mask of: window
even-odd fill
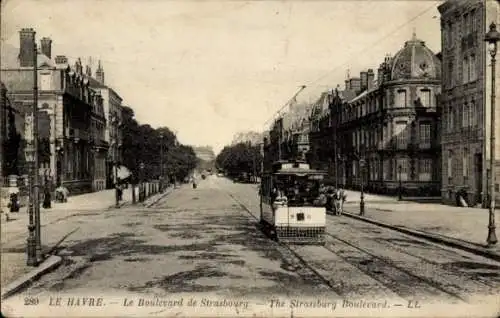
[[[471,23],[471,32],[476,32],[477,30],[476,12],[476,10],[472,10],[470,15]]]
[[[467,14],[464,14],[463,25],[464,35],[470,34],[469,33],[469,14],[465,13]]]
[[[352,143],[353,147],[356,147],[356,133],[354,130],[352,133]]]
[[[472,100],[470,104],[470,106],[469,110],[471,114],[471,119],[472,123],[470,124],[474,127],[477,127],[478,125],[478,121],[480,114],[479,116],[478,110],[475,104],[474,100]]]
[[[396,107],[400,107],[402,108],[406,107],[407,103],[406,98],[406,91],[404,90],[400,90],[397,92],[397,96]]]
[[[469,113],[468,108],[469,106],[466,102],[464,105],[463,103],[462,114],[462,127],[464,128],[469,126]]]
[[[431,181],[432,177],[432,159],[420,159],[419,164],[419,181]]]
[[[421,123],[419,127],[419,134],[420,144],[420,148],[428,148],[430,147],[431,139],[431,127],[430,123]]]
[[[462,167],[462,171],[463,177],[467,177],[468,175],[468,149],[464,147],[463,152]]]
[[[467,57],[464,57],[463,62],[462,74],[463,84],[468,83],[469,81],[469,61]]]
[[[431,173],[432,171],[432,159],[421,159],[420,162],[420,172],[423,173]]]
[[[475,115],[475,110],[474,112],[475,105],[471,102],[469,105],[468,110],[469,116],[468,114],[469,120],[469,126],[471,127],[475,127],[477,125]]]
[[[469,61],[469,81],[473,81],[477,80],[476,69],[476,59],[475,55],[471,55]]]
[[[428,89],[421,89],[420,92],[419,96],[420,98],[421,106],[426,107],[430,107],[431,105],[431,91]]]
[[[447,32],[447,37],[446,35],[448,47],[452,46],[453,42],[453,25],[450,23],[449,23],[446,30]]]
[[[452,161],[453,153],[450,149],[448,152],[447,165],[447,170],[448,178],[450,178],[452,177],[453,159]]]
[[[399,149],[403,149],[407,148],[407,130],[406,132],[407,123],[405,122],[398,122],[396,123],[395,132],[398,150]]]
[[[384,159],[383,164],[383,179],[386,180],[390,180],[392,179],[391,172],[391,163],[390,159]]]
[[[449,88],[454,86],[454,66],[453,61],[449,61],[448,64],[447,81],[446,81],[448,85]]]
[[[397,159],[397,165],[396,170],[397,168],[397,174],[399,180],[400,178],[403,182],[404,181],[408,180],[408,172],[409,168],[408,166],[408,162],[407,158],[401,158]],[[399,169],[401,166],[401,172],[400,174]]]
[[[452,132],[453,130],[453,109],[450,105],[448,108],[448,132]]]

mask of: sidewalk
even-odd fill
[[[68,229],[63,226],[50,226],[60,221],[66,219],[74,215],[93,212],[96,213],[106,210],[115,205],[115,196],[114,189],[113,189],[73,196],[69,197],[67,203],[52,203],[52,209],[46,209],[40,208],[42,241],[44,252],[51,248],[66,235],[75,229]],[[1,270],[1,285],[5,287],[10,282],[23,275],[27,274],[36,268],[26,266],[26,240],[28,236],[28,229],[29,217],[27,212],[27,208],[22,208],[19,213],[10,213],[8,222],[2,214],[1,223],[2,259]],[[130,204],[131,200],[131,192],[125,190],[121,205]],[[50,228],[50,235],[47,233]]]
[[[56,203],[52,202],[52,208],[46,209],[40,206],[40,214],[42,227],[53,223],[76,214],[94,211],[103,211],[115,206],[115,189],[109,189],[101,191],[83,194],[69,197],[67,203]],[[29,214],[27,213],[28,207],[20,209],[19,213],[9,213],[9,222],[2,215],[1,224],[1,239],[3,247],[14,238],[20,236],[27,237],[28,232],[27,227],[29,223]],[[132,199],[130,187],[123,192],[123,201],[120,202],[120,205],[130,204]]]
[[[76,215],[91,215],[115,208],[115,189],[107,190],[70,197],[67,203],[52,204],[52,209],[40,209],[42,226],[41,230],[42,236],[42,248],[44,253],[48,252],[56,246],[59,242],[78,230],[78,227],[72,229],[65,225],[64,220]],[[48,261],[44,262],[37,267],[30,267],[26,265],[26,240],[28,236],[27,226],[29,221],[25,208],[18,213],[11,213],[12,221],[6,222],[2,218],[1,230],[2,242],[1,284],[4,288],[11,283],[15,286],[22,277],[36,277],[37,273],[45,268]],[[119,206],[130,205],[132,201],[132,190],[130,187],[123,192],[123,200]],[[171,192],[174,188],[169,188],[162,194],[158,193],[149,197],[144,204],[151,204]],[[52,266],[57,267],[59,264],[52,259]],[[25,282],[20,282],[21,285]]]
[[[367,195],[365,198],[365,213],[364,218],[381,223],[396,228],[401,228],[414,230],[436,236],[440,236],[444,239],[450,239],[459,241],[469,245],[474,245],[481,249],[486,245],[486,239],[488,232],[488,210],[479,208],[449,206],[436,203],[417,203],[403,200],[399,201],[394,197],[391,203],[390,197],[381,196]],[[354,215],[359,215],[359,192],[349,191],[347,200],[345,204],[345,211]],[[500,254],[500,242],[495,247],[487,249],[492,252]],[[496,210],[495,215],[497,225],[500,217],[500,211]],[[500,238],[500,234],[497,229],[497,237]]]

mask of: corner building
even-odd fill
[[[440,114],[439,99],[441,80],[441,63],[439,58],[414,34],[411,40],[407,41],[403,48],[392,57],[387,56],[379,68],[376,81],[372,70],[360,73],[360,88],[346,87],[346,91],[355,91],[357,96],[346,100],[337,114],[341,120],[336,130],[339,150],[339,174],[347,188],[358,189],[363,185],[368,192],[396,194],[401,183],[404,194],[426,196],[439,194],[441,174],[440,143]],[[347,80],[346,85],[352,81]]]
[[[460,194],[470,206],[481,205],[486,207],[488,191],[490,147],[491,93],[491,59],[484,38],[489,29],[489,25],[494,21],[499,29],[499,1],[467,0],[447,1],[438,7],[441,17],[442,52],[443,70],[441,103],[443,107],[442,128],[442,139],[443,169],[441,194],[444,203],[456,204]],[[498,183],[500,179],[500,167],[497,162],[500,157],[500,93],[498,82],[500,75],[499,67],[497,65],[496,106],[496,167],[496,189],[498,198]],[[497,54],[497,60],[500,54],[500,50]]]

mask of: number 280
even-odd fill
[[[38,305],[39,303],[39,299],[36,297],[25,297],[24,300],[24,305],[28,306],[29,305]]]

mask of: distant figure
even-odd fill
[[[336,203],[335,205],[336,215],[341,215],[343,212],[343,206],[346,200],[347,196],[347,195],[343,189],[339,187],[340,188],[336,189],[335,198]]]
[[[60,185],[55,189],[56,201],[56,202],[60,202],[63,203],[67,202],[67,197],[68,199],[69,192],[67,188],[61,185]]]
[[[122,201],[123,199],[123,188],[124,186],[120,184],[117,184],[116,187],[117,192],[118,196],[118,201]]]
[[[50,190],[48,186],[45,186],[44,189],[44,193],[43,208],[46,209],[50,209],[51,207],[51,195]]]

